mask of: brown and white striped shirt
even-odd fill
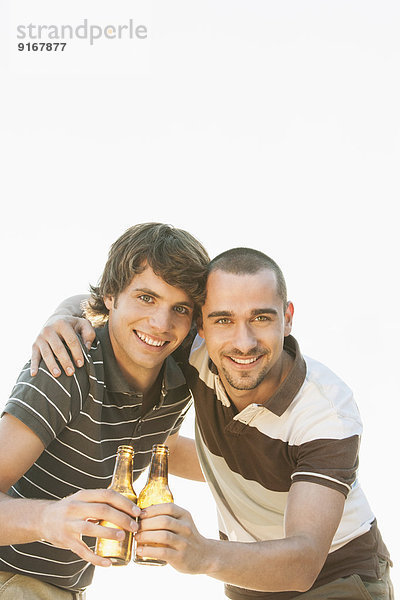
[[[197,339],[193,345],[187,379],[194,395],[196,411],[196,442],[203,470],[217,505],[221,538],[241,542],[279,539],[284,537],[284,516],[290,485],[295,481],[308,481],[339,490],[346,498],[344,512],[325,564],[314,586],[355,573],[369,577],[379,577],[378,556],[388,556],[376,525],[375,518],[357,479],[359,441],[362,429],[359,413],[351,391],[335,374],[322,364],[310,358],[303,358],[294,337],[290,336],[285,339],[285,350],[295,358],[290,372],[272,397],[263,404],[251,404],[239,413],[226,394],[215,367],[208,356],[204,342]],[[237,600],[248,598],[275,598],[286,599],[295,597],[299,592],[266,593],[248,590],[229,585],[225,589],[228,597]]]

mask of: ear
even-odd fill
[[[197,329],[199,336],[203,338],[204,339],[203,320],[201,314],[197,319],[196,321]]]
[[[294,308],[294,306],[292,302],[288,301],[284,317],[285,321],[284,332],[285,337],[289,335],[291,331],[293,322]]]
[[[106,307],[109,311],[113,308],[114,308],[114,297],[110,295],[108,295],[103,297],[103,300]]]

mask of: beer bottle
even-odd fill
[[[163,444],[154,444],[152,450],[152,458],[148,477],[146,485],[140,493],[138,499],[138,507],[142,509],[152,505],[173,502],[173,496],[168,485],[168,456],[169,452],[167,446]],[[135,554],[134,561],[139,564],[160,565],[165,565],[166,561],[154,558],[146,557],[140,557]]]
[[[124,445],[118,447],[116,461],[112,480],[107,489],[112,489],[124,495],[135,503],[137,502],[137,497],[134,491],[132,483],[133,463],[134,450],[132,446]],[[110,559],[113,566],[121,566],[126,565],[130,562],[132,554],[133,538],[133,533],[125,530],[125,538],[121,541],[104,538],[97,538],[95,554]],[[103,526],[119,529],[115,524],[102,520],[99,524]]]

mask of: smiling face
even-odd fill
[[[117,297],[108,296],[103,299],[109,312],[109,333],[115,357],[126,379],[139,391],[146,391],[156,379],[164,361],[182,342],[189,332],[192,322],[194,303],[184,291],[168,284],[154,273],[148,265],[143,272],[134,276],[131,282]]]
[[[277,292],[276,277],[274,272],[268,269],[263,269],[253,274],[232,274],[218,269],[211,272],[208,279],[206,301],[202,309],[202,325],[199,330],[205,340],[210,357],[216,366],[226,390],[233,401],[240,396],[246,405],[251,402],[262,402],[273,393],[286,374],[291,360],[283,350],[284,337],[290,334],[293,314],[293,306],[290,302],[286,308]]]

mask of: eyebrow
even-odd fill
[[[266,314],[277,315],[278,311],[276,309],[272,308],[261,308],[257,309],[253,309],[250,314],[252,315],[250,316],[257,316],[262,314]],[[207,317],[208,318],[226,317],[230,317],[234,316],[234,312],[226,310],[221,310],[223,311],[214,311],[208,314]]]
[[[158,299],[162,299],[162,296],[161,296],[154,291],[150,289],[146,288],[135,288],[134,287],[133,292],[140,292],[153,296]],[[193,308],[193,303],[185,301],[180,301],[182,302],[177,302],[174,304],[184,306],[191,308]]]

